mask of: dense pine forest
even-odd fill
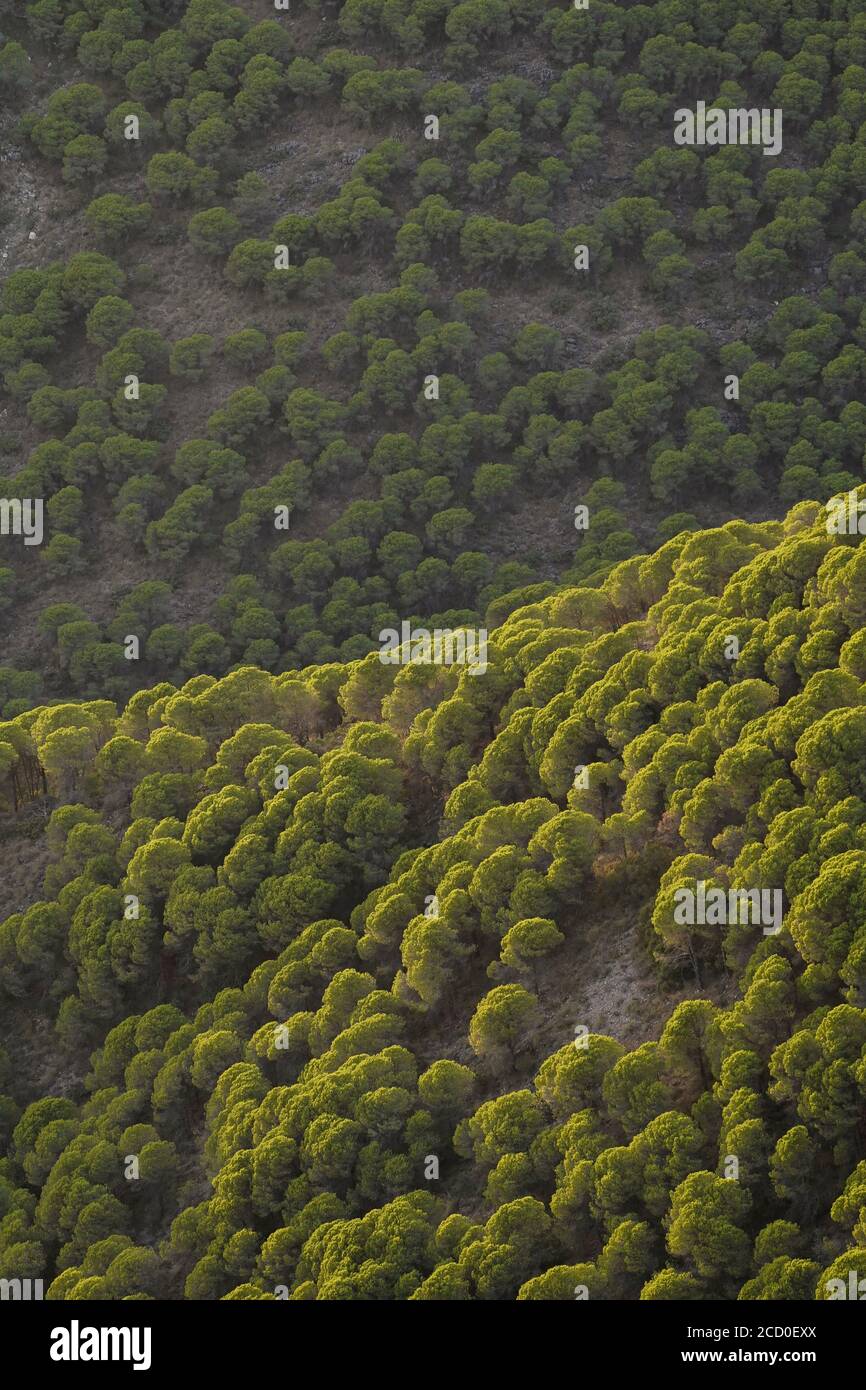
[[[54,0],[0,5],[0,1159],[0,1285],[40,1282],[46,1300],[826,1301],[866,1293],[866,0]]]

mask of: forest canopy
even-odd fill
[[[0,219],[0,850],[3,860],[0,942],[0,1281],[40,1280],[48,1301],[830,1301],[866,1280],[866,0],[587,0],[302,0],[29,0],[1,21],[0,126],[8,193]]]
[[[534,1299],[670,1299],[818,1299],[863,1258],[866,935],[866,667],[863,544],[828,533],[824,508],[803,502],[782,521],[679,534],[654,554],[623,562],[597,588],[567,587],[509,613],[490,633],[486,677],[434,662],[384,666],[374,657],[276,676],[254,667],[138,692],[123,709],[106,700],[35,707],[0,727],[5,796],[38,796],[37,768],[58,803],[45,828],[50,857],[41,898],[0,927],[0,980],[19,1035],[47,1023],[64,1054],[92,1049],[82,1094],[28,1096],[13,1042],[7,1059],[2,1273],[23,1268],[49,1280],[47,1298]],[[671,1008],[655,1039],[632,1045],[559,1009],[563,976],[593,967],[592,919],[608,932],[638,932]],[[697,884],[780,892],[783,923],[678,924],[673,895]]]

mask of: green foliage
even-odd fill
[[[101,242],[115,246],[141,233],[151,221],[152,208],[146,203],[136,204],[127,196],[116,194],[107,194],[97,198],[89,204],[85,216],[88,227]]]
[[[2,496],[44,502],[42,544],[5,536],[0,605],[10,636],[0,675],[0,818],[11,845],[0,935],[0,982],[11,1047],[0,1059],[0,1275],[45,1278],[53,1300],[176,1299],[459,1300],[813,1300],[863,1268],[866,850],[864,566],[857,508],[866,448],[865,28],[856,9],[554,5],[481,0],[449,5],[343,3],[319,24],[217,0],[34,0],[0,44],[0,89],[16,120],[0,314]],[[700,96],[723,108],[784,108],[785,158],[735,144],[681,147],[670,139],[670,111]],[[729,907],[765,892],[780,910],[769,923]],[[715,915],[681,910],[706,892],[726,903]],[[467,662],[465,642],[484,628],[483,661]]]

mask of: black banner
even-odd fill
[[[576,1301],[541,1309],[537,1303],[378,1304],[321,1302],[244,1301],[159,1303],[133,1299],[114,1303],[0,1302],[0,1324],[29,1368],[60,1383],[71,1377],[188,1375],[196,1372],[290,1374],[312,1355],[322,1358],[330,1373],[342,1353],[357,1375],[361,1347],[372,1360],[375,1336],[385,1336],[392,1355],[395,1335],[423,1336],[424,1378],[429,1380],[432,1361],[439,1361],[444,1371],[466,1365],[468,1348],[475,1346],[485,1362],[504,1353],[550,1366],[551,1344],[574,1365],[600,1362],[610,1374],[684,1371],[698,1378],[711,1369],[832,1372],[862,1366],[863,1316],[856,1298],[825,1302],[631,1303]],[[544,1342],[522,1341],[543,1331]]]

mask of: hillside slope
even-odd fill
[[[866,204],[866,20],[855,0],[811,7],[723,0],[624,6],[596,0],[585,10],[541,0],[351,0],[278,9],[255,0],[38,0],[1,8],[0,89],[9,196],[0,230],[0,496],[45,500],[43,544],[31,548],[2,536],[0,714],[61,697],[125,699],[137,689],[253,663],[276,673],[364,655],[396,621],[481,624],[489,602],[525,583],[582,582],[683,529],[780,514],[803,497],[822,500],[862,479]],[[783,113],[782,148],[676,144],[676,112],[711,102]],[[578,506],[588,507],[587,530],[574,529]]]
[[[11,1016],[6,1073],[1,1275],[44,1275],[52,1298],[485,1299],[824,1299],[828,1282],[866,1261],[866,1134],[866,549],[859,536],[830,535],[823,506],[803,502],[783,520],[678,535],[654,554],[622,562],[598,588],[572,587],[498,614],[483,673],[422,660],[387,666],[377,656],[277,675],[253,668],[138,692],[121,711],[106,700],[34,708],[0,727],[7,807],[52,799],[43,897],[0,925],[0,977]],[[726,908],[689,924],[681,901],[709,901],[717,888]],[[732,911],[728,889],[759,893],[760,915]]]

